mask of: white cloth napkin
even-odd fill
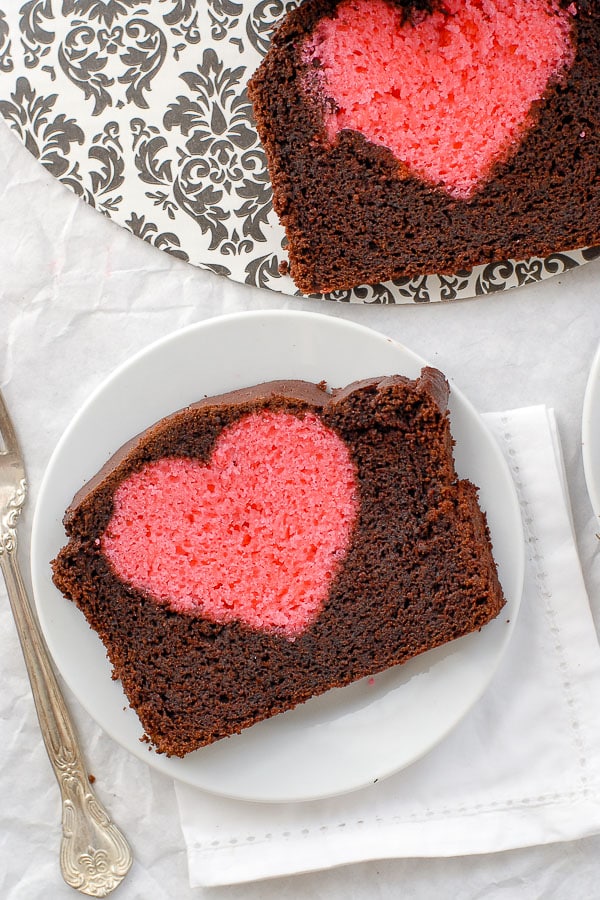
[[[523,602],[513,637],[499,669],[485,695],[451,734],[426,757],[394,776],[365,789],[333,799],[295,804],[257,804],[220,798],[177,783],[176,788],[192,887],[235,883],[322,869],[369,859],[466,855],[579,838],[600,831],[600,654],[574,540],[557,429],[552,410],[540,406],[484,416],[503,449],[517,485],[524,522],[527,560]]]

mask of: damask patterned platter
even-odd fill
[[[253,124],[245,85],[266,51],[272,30],[293,0],[95,0],[0,0],[0,113],[30,151],[48,171],[96,209],[163,251],[234,280],[290,294],[298,293],[292,281],[277,270],[285,255],[284,233],[273,211],[266,161]],[[600,249],[555,254],[547,258],[487,265],[450,276],[432,275],[327,295],[332,300],[376,303],[409,303],[459,299],[500,291],[559,274],[600,255]]]

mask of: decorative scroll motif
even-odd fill
[[[116,192],[124,185],[124,170],[123,149],[120,142],[119,127],[118,122],[107,122],[100,134],[95,135],[88,151],[89,162],[95,161],[97,167],[90,166],[90,179],[91,187],[85,199],[97,209],[107,215],[117,212],[123,199],[122,194]]]
[[[204,51],[202,61],[194,72],[184,72],[181,77],[188,89],[187,94],[179,97],[176,103],[170,105],[163,121],[166,130],[178,129],[186,141],[178,163],[178,171],[173,186],[173,192],[179,206],[195,220],[204,234],[210,234],[209,250],[220,249],[223,255],[236,255],[251,251],[253,241],[265,241],[263,230],[271,207],[270,188],[265,157],[254,129],[250,126],[251,108],[242,80],[243,68],[230,69],[225,67],[213,49]]]
[[[246,23],[246,34],[253,48],[262,56],[266,54],[274,28],[286,12],[299,5],[295,2],[283,2],[283,0],[259,0],[256,6],[251,10]]]
[[[98,117],[108,106],[132,103],[143,109],[149,108],[145,93],[151,90],[153,79],[164,62],[166,54],[166,42],[163,32],[151,22],[141,18],[129,20],[125,25],[96,31],[86,23],[73,28],[59,46],[58,59],[61,68],[71,83],[80,88],[85,98],[93,100],[93,115]],[[125,99],[121,96],[120,85],[126,85]]]
[[[26,499],[27,487],[26,478],[20,480],[13,496],[3,511],[0,520],[0,556],[16,551],[17,542],[16,527],[18,519]]]
[[[246,283],[254,285],[261,288],[270,288],[279,276],[279,257],[275,254],[268,254],[253,259],[246,268]]]
[[[461,271],[455,275],[449,276],[439,276],[440,288],[439,295],[441,300],[454,300],[461,296],[469,287],[469,271]]]
[[[9,27],[4,13],[0,11],[0,70],[7,73],[13,71],[14,65],[11,54],[11,45]]]
[[[143,216],[139,216],[132,211],[130,218],[126,222],[132,233],[156,247],[165,251],[172,255],[185,261],[189,261],[187,254],[180,248],[179,239],[176,234],[169,232],[159,232],[158,226],[152,222],[146,222]]]
[[[211,34],[214,40],[221,41],[225,39],[230,31],[239,25],[241,15],[244,9],[244,4],[233,0],[209,0],[208,4],[209,10],[209,17],[211,24]]]
[[[581,255],[576,253],[556,253],[544,259],[532,258],[526,261],[508,261],[489,264],[480,268],[475,284],[475,295],[480,295],[503,291],[510,287],[515,287],[537,282],[554,275],[561,274],[579,265],[582,260],[578,259]]]
[[[154,205],[163,209],[171,220],[175,219],[178,207],[172,193],[173,177],[172,163],[166,139],[162,136],[159,128],[145,123],[142,118],[134,118],[131,123],[131,127],[133,138],[134,160],[140,181],[145,184],[153,186],[154,190],[145,190],[145,196],[152,201]]]
[[[97,897],[107,897],[120,883],[131,867],[131,852],[125,838],[113,824],[89,787],[81,762],[73,750],[63,744],[54,756],[55,769],[62,796],[62,817],[63,835],[61,845],[61,868],[65,881],[72,887],[90,896]]]
[[[161,250],[200,267],[244,283],[297,296],[298,291],[281,265],[286,259],[285,234],[273,210],[269,175],[245,86],[264,55],[278,23],[298,0],[0,0],[0,112],[27,148],[51,174],[97,210]],[[600,256],[595,248],[538,259],[496,263],[453,274],[405,279],[328,294],[327,299],[348,303],[396,304],[450,301],[498,292],[553,276]]]
[[[24,53],[24,65],[28,68],[34,68],[51,52],[51,48],[56,36],[53,30],[49,27],[53,18],[51,0],[30,0],[20,8],[20,28],[21,42]]]
[[[79,173],[79,163],[74,159],[73,146],[84,144],[84,133],[74,119],[55,109],[57,94],[39,95],[26,77],[18,77],[15,90],[10,96],[10,100],[0,100],[0,112],[17,133],[27,148],[53,176],[64,182],[77,193],[81,194],[81,179]]]

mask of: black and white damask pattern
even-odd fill
[[[267,49],[273,28],[295,0],[65,0],[0,0],[0,113],[30,151],[50,173],[95,208],[156,247],[186,261],[239,281],[291,294],[298,293],[291,279],[279,271],[286,254],[284,234],[272,209],[270,186],[265,157],[254,126],[245,84]],[[330,294],[337,301],[381,304],[416,303],[473,297],[540,280],[581,264],[600,251],[582,251],[523,262],[495,264],[447,277],[434,275]]]

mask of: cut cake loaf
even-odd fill
[[[267,55],[248,85],[258,131],[265,149],[273,188],[273,204],[287,232],[290,273],[303,293],[322,293],[424,274],[461,273],[479,264],[551,254],[600,244],[600,2],[596,0],[305,0],[280,22]]]
[[[448,385],[441,372],[427,367],[416,381],[400,376],[371,379],[331,392],[303,381],[274,382],[203,400],[162,420],[121,449],[74,499],[64,518],[69,541],[52,564],[55,584],[82,612],[105,645],[115,673],[150,740],[159,751],[178,756],[233,733],[335,687],[347,685],[484,626],[504,605],[485,517],[479,508],[476,487],[455,475],[448,410]]]

